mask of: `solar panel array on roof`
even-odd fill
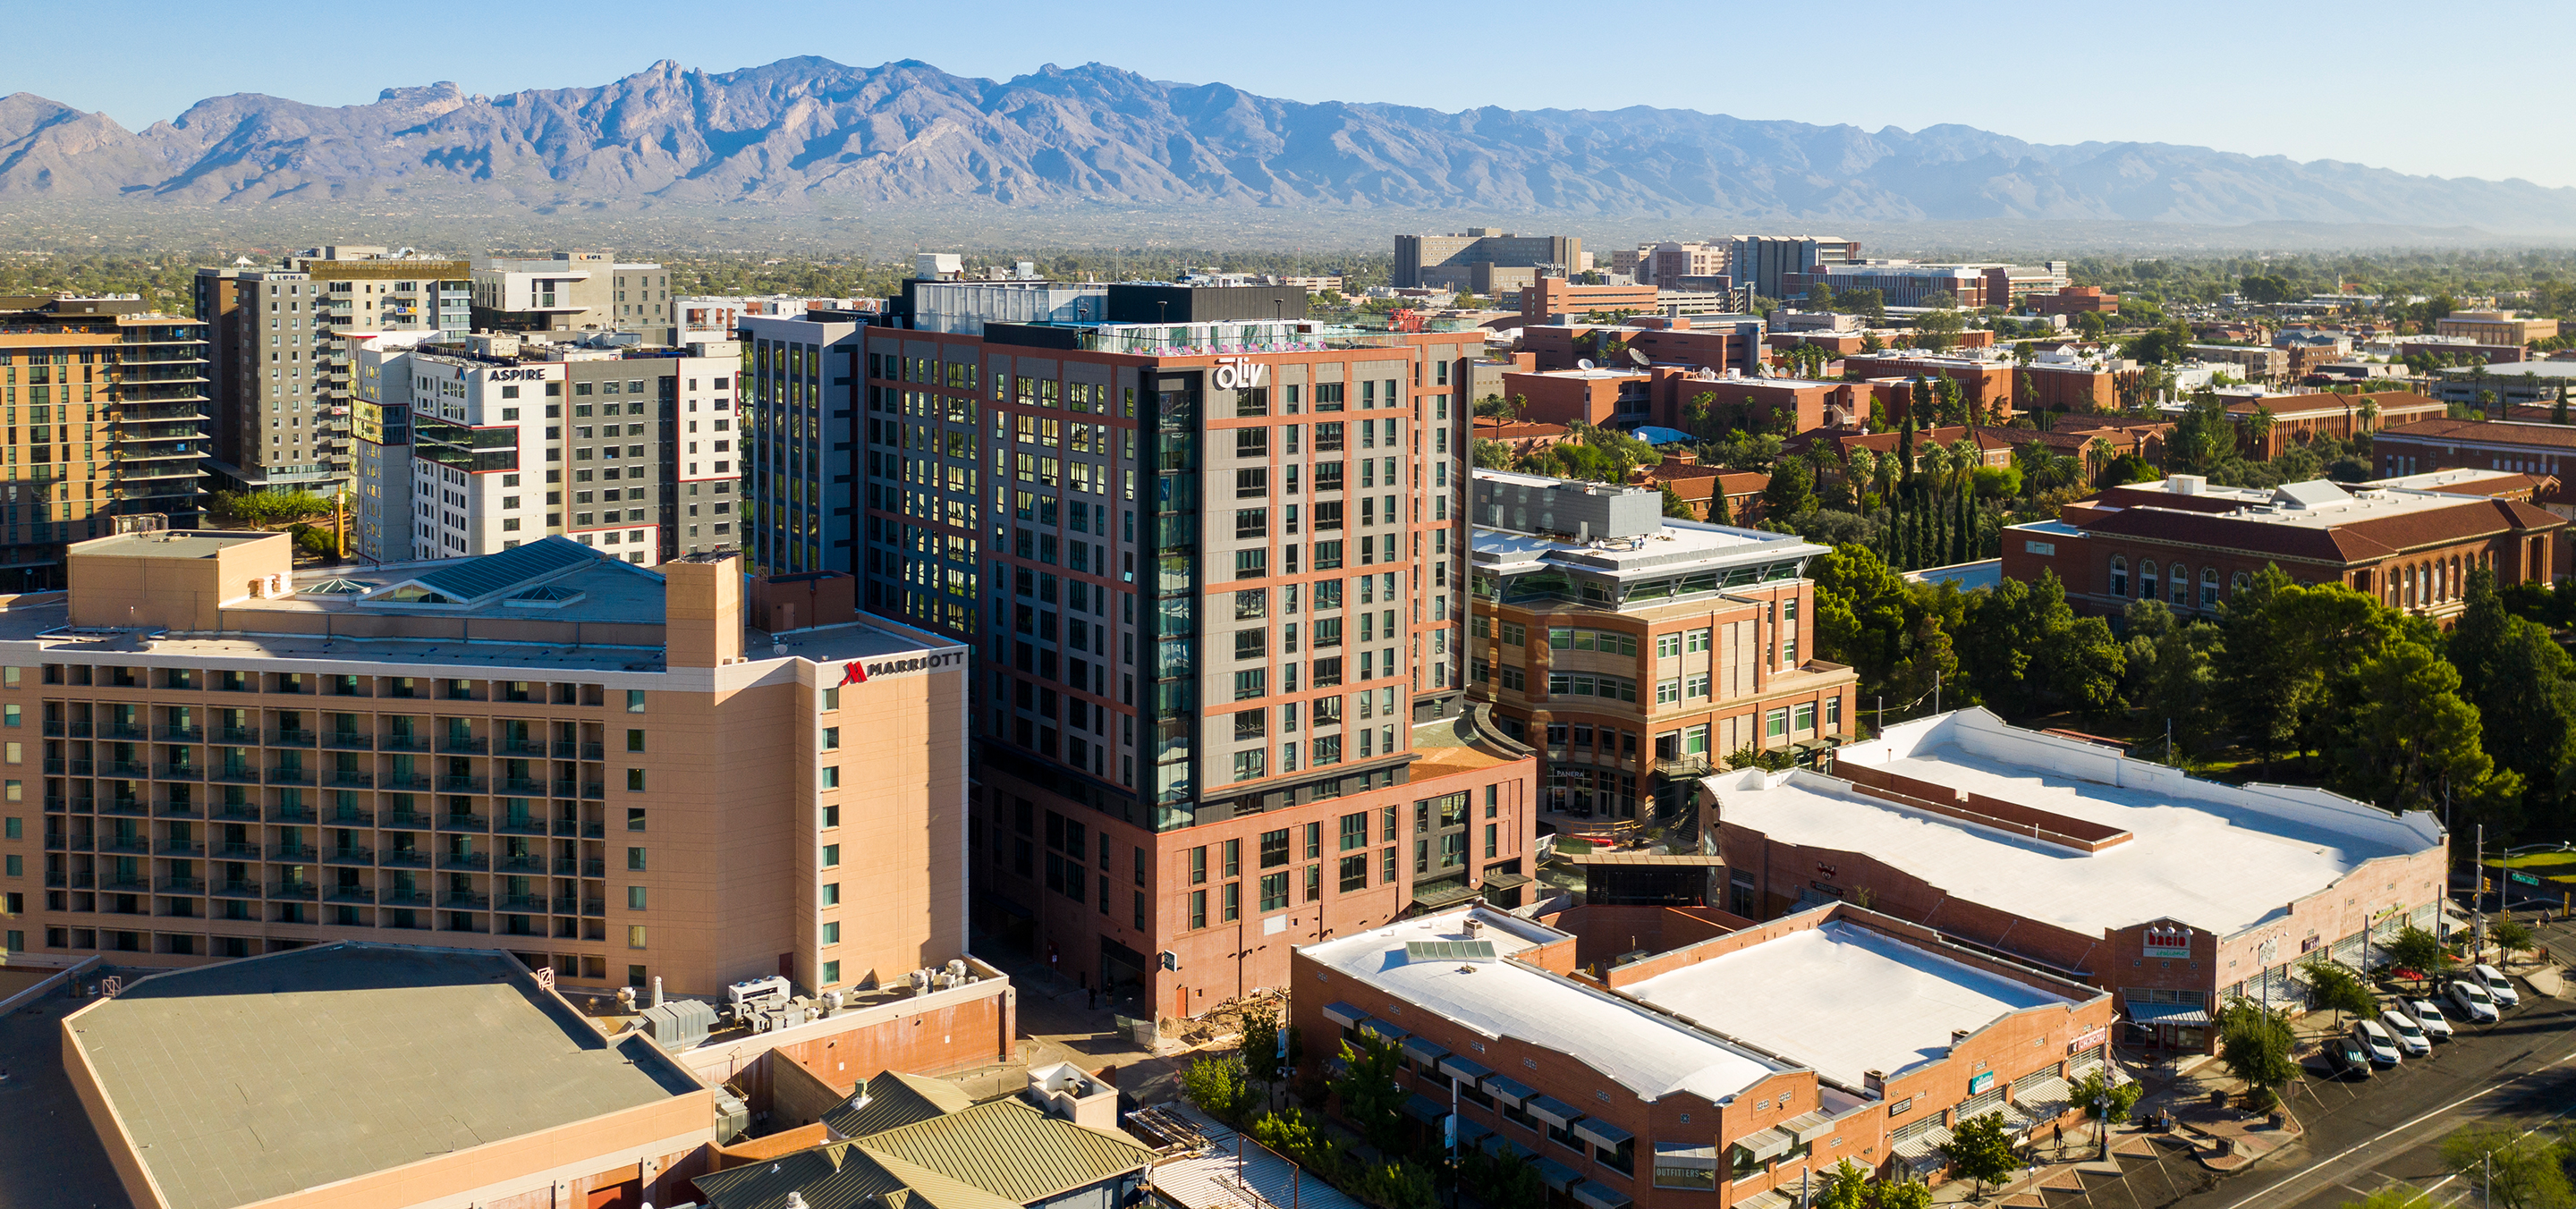
[[[594,549],[560,536],[552,536],[533,543],[443,566],[417,576],[414,581],[460,601],[471,601],[495,595],[512,587],[566,570],[601,556]]]
[[[1487,940],[1435,940],[1405,942],[1408,962],[1465,960],[1478,961],[1491,961],[1496,959],[1495,943]]]

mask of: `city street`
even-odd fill
[[[2175,1153],[2151,1165],[2140,1160],[2120,1180],[2096,1182],[2083,1193],[2051,1193],[2050,1208],[2153,1209],[2334,1209],[2399,1181],[2429,1191],[2438,1206],[2474,1198],[2474,1184],[2448,1175],[2437,1156],[2440,1140],[2464,1124],[2479,1121],[2506,1122],[2520,1129],[2550,1128],[2576,1110],[2576,1003],[2533,996],[2526,986],[2524,1004],[2493,1026],[2459,1025],[2460,1038],[2363,1082],[2330,1079],[2313,1058],[2291,1100],[2306,1137],[2239,1175],[2215,1176]],[[2576,929],[2551,924],[2543,929],[2544,943],[2576,946]]]

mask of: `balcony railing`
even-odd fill
[[[430,863],[430,852],[422,849],[386,849],[378,853],[376,862],[380,867],[397,868],[427,868]]]
[[[314,746],[317,738],[316,733],[310,729],[296,728],[288,728],[269,731],[268,741],[271,746],[298,746],[307,747]]]
[[[438,829],[442,831],[488,832],[490,820],[487,816],[463,812],[450,812],[439,816]]]
[[[488,753],[489,742],[486,738],[466,736],[462,737],[451,735],[440,740],[438,749],[441,753],[479,755]]]
[[[325,850],[324,859],[326,863],[340,865],[374,865],[373,850],[360,846],[340,846]]]
[[[373,750],[376,745],[375,736],[366,733],[353,731],[334,731],[325,733],[322,737],[322,746],[333,749],[344,750]]]
[[[437,858],[437,868],[444,870],[463,870],[488,871],[490,858],[488,853],[444,853]]]
[[[309,883],[282,882],[271,884],[268,889],[268,898],[282,900],[316,901],[318,897],[317,887]]]

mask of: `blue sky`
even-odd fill
[[[142,128],[205,96],[259,91],[319,104],[366,103],[383,87],[453,80],[472,93],[599,84],[664,58],[717,72],[809,53],[860,66],[913,57],[959,74],[1007,78],[1045,63],[1105,62],[1161,79],[1229,83],[1250,92],[1302,100],[1381,101],[1451,109],[1671,107],[1877,129],[1956,122],[2045,143],[2140,140],[2363,163],[2416,173],[2576,184],[2576,123],[2563,103],[2563,48],[2576,38],[2576,5],[2506,2],[2455,9],[2386,3],[1877,3],[1476,3],[1023,3],[1016,0],[905,2],[516,4],[180,3],[89,2],[14,6],[11,43],[40,51],[7,57],[0,92],[29,91]]]

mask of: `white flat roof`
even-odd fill
[[[1414,919],[1301,948],[1300,952],[1337,972],[1487,1037],[1508,1037],[1575,1057],[1649,1101],[1680,1090],[1718,1103],[1789,1067],[1690,1028],[1639,1005],[1503,958],[1566,937],[1562,933],[1498,912],[1472,907]],[[1464,923],[1471,915],[1483,924],[1475,939],[1493,942],[1497,961],[1407,960],[1407,941],[1471,940]],[[1411,1015],[1387,1020],[1387,1024],[1404,1029]],[[1330,999],[1336,994],[1328,983],[1315,990]]]
[[[1975,1031],[2011,1013],[2042,1006],[2071,1006],[2076,1000],[1985,971],[1855,924],[1829,922],[1632,984],[1623,992],[1716,1030],[1808,1064],[1829,1079],[1857,1088],[1868,1070],[1892,1075],[1914,1064],[1946,1056],[1954,1030]]]
[[[1933,814],[1863,794],[1848,781],[1804,770],[1772,775],[1755,770],[1707,778],[1720,818],[1793,844],[1864,854],[1964,900],[2091,935],[2167,918],[2226,937],[2286,912],[2287,903],[2333,885],[2366,861],[2439,847],[2444,841],[2438,823],[2420,810],[2400,817],[2322,790],[2277,786],[2230,786],[2207,782],[2094,745],[2010,727],[1979,708],[1892,726],[1879,739],[1838,749],[1835,759],[2127,831],[2134,838],[2090,853]]]

